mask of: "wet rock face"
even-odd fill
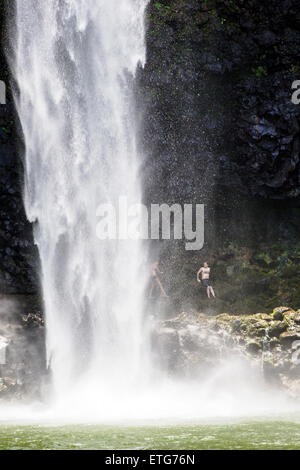
[[[226,332],[215,329],[211,322],[203,315],[197,318],[192,317],[186,313],[183,313],[172,319],[159,322],[154,329],[152,337],[152,348],[158,362],[166,372],[177,376],[190,378],[195,376],[195,374],[201,374],[201,378],[208,374],[213,368],[218,365],[226,353],[224,348]]]
[[[150,0],[147,16],[147,61],[145,69],[137,72],[137,91],[141,122],[141,135],[146,157],[143,170],[146,199],[150,202],[189,202],[206,203],[206,241],[211,244],[214,236],[218,247],[223,243],[222,236],[230,240],[249,237],[244,244],[259,237],[270,244],[267,238],[271,232],[278,238],[278,232],[294,245],[292,237],[299,238],[299,204],[296,199],[299,189],[299,107],[291,103],[291,84],[299,75],[298,55],[299,47],[299,16],[296,0],[271,0],[267,2],[256,0],[160,0]],[[0,292],[13,293],[30,293],[37,292],[39,263],[37,249],[33,246],[32,227],[26,219],[22,201],[22,139],[8,86],[7,106],[0,105]],[[14,4],[8,0],[0,0],[0,80],[11,83],[4,54],[8,39],[4,25],[4,15],[13,14],[12,8],[5,10],[5,6]],[[229,291],[236,278],[236,272],[229,265],[225,279],[231,278],[222,297],[232,305],[237,295]],[[284,288],[281,295],[282,301],[296,305],[295,294]],[[262,306],[264,286],[257,283],[250,288],[259,293],[258,303]],[[178,267],[183,261],[174,255],[173,284],[177,277]],[[282,199],[282,207],[274,203],[273,199]],[[171,260],[174,253],[167,253],[164,257]],[[178,283],[183,285],[183,276],[178,276]],[[244,283],[243,279],[236,283],[237,289]],[[184,295],[174,284],[174,290]],[[279,301],[276,295],[272,305]],[[254,311],[252,302],[248,311]],[[257,207],[250,209],[255,200]],[[267,198],[262,202],[257,196]],[[254,221],[250,230],[249,220]],[[283,277],[276,277],[276,284]],[[243,286],[242,297],[246,294]],[[225,309],[223,304],[218,311]]]
[[[45,340],[43,318],[40,309],[39,300],[34,296],[1,296],[0,303],[0,400],[23,400],[41,397],[43,386],[47,373],[46,367]]]
[[[300,357],[300,325],[298,320],[300,311],[295,311],[287,307],[278,307],[271,313],[259,313],[252,315],[232,315],[225,313],[214,317],[196,313],[183,313],[174,318],[157,323],[153,333],[153,346],[162,366],[169,374],[177,376],[195,377],[199,374],[208,374],[216,367],[225,367],[232,358],[240,358],[262,371],[267,382],[273,383],[289,392],[294,397],[300,398],[299,387]],[[284,314],[282,321],[276,320],[279,312]]]
[[[0,105],[0,120],[2,123],[2,132],[0,132],[0,260],[0,292],[8,294],[19,293],[34,293],[38,288],[38,279],[37,272],[39,263],[37,251],[33,244],[32,226],[26,218],[22,198],[21,174],[22,169],[18,163],[17,150],[16,146],[17,140],[13,128],[14,118],[14,114],[10,104],[5,105]]]
[[[5,0],[0,0],[0,80],[6,84],[6,104],[0,104],[0,293],[6,294],[23,293],[31,294],[37,292],[39,285],[38,275],[39,261],[37,250],[33,243],[32,226],[26,218],[22,199],[23,183],[23,171],[22,160],[23,150],[20,127],[14,106],[11,89],[12,81],[9,73],[5,55],[8,51],[8,35],[6,23],[13,12],[12,3]]]
[[[296,0],[263,2],[238,0],[234,2],[217,0],[202,1],[194,0],[153,2],[149,6],[147,40],[148,56],[145,70],[140,73],[143,98],[146,103],[146,119],[144,131],[144,143],[152,157],[148,165],[148,172],[155,172],[157,184],[152,194],[164,188],[165,194],[171,198],[179,193],[186,201],[196,197],[209,198],[210,185],[225,186],[247,195],[284,199],[299,195],[300,176],[299,155],[299,107],[291,103],[292,82],[300,77],[298,51],[300,46],[299,17]]]
[[[278,72],[271,76],[257,79],[253,84],[253,79],[245,79],[237,86],[237,117],[233,122],[236,134],[234,139],[232,134],[229,139],[231,147],[237,146],[239,153],[233,152],[233,167],[244,185],[254,195],[264,196],[277,198],[294,197],[299,195],[300,176],[299,169],[299,151],[300,147],[299,132],[299,109],[291,101],[291,85],[296,77],[290,72]]]

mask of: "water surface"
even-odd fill
[[[29,449],[38,450],[55,449],[59,450],[66,449],[105,449],[109,450],[142,449],[168,449],[172,450],[181,449],[193,450],[232,449],[282,449],[287,450],[300,449],[300,423],[289,421],[257,421],[253,422],[242,422],[231,424],[209,424],[162,426],[122,426],[78,425],[56,426],[28,425],[24,426],[14,425],[0,425],[0,450],[14,450]]]

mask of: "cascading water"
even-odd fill
[[[168,378],[168,372],[160,374],[159,358],[156,363],[157,376],[153,375],[143,308],[147,278],[145,271],[147,256],[141,240],[100,240],[96,235],[100,204],[110,203],[116,208],[120,197],[126,197],[128,204],[140,203],[142,199],[139,172],[142,159],[137,150],[132,83],[138,63],[145,61],[144,30],[144,11],[149,0],[16,0],[16,43],[13,69],[19,88],[16,101],[26,146],[24,199],[28,219],[35,223],[34,234],[41,258],[43,294],[46,314],[48,360],[51,365],[55,404],[37,416],[77,420],[134,418],[183,419],[260,413],[277,408],[278,401],[266,394],[256,376],[252,376],[238,358],[227,359],[226,366],[216,366],[205,380],[196,373],[192,380]],[[167,347],[175,357],[178,351],[173,343],[177,334],[175,330]],[[32,420],[32,412],[26,408],[24,416]]]
[[[36,222],[34,234],[41,258],[43,292],[46,315],[48,359],[52,370],[54,390],[58,399],[64,396],[70,401],[70,392],[79,388],[82,395],[84,387],[93,390],[98,400],[101,393],[129,389],[142,381],[142,370],[146,376],[147,337],[142,328],[143,301],[146,278],[142,268],[146,259],[141,240],[99,240],[96,235],[97,209],[100,204],[112,203],[115,208],[121,195],[127,197],[128,204],[141,202],[139,171],[141,160],[136,147],[136,132],[130,86],[138,64],[145,61],[144,32],[144,13],[148,0],[17,0],[17,45],[14,69],[19,88],[17,106],[23,130],[26,148],[25,175],[25,206],[29,221]]]

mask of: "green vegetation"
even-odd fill
[[[254,68],[251,69],[254,74],[257,78],[260,78],[268,75],[268,71],[266,66],[260,65],[258,67]]]
[[[158,11],[160,15],[165,16],[171,11],[171,7],[167,5],[161,4],[163,3],[156,2],[154,5],[155,7]]]
[[[300,273],[299,269],[300,261],[300,242],[293,245],[287,245],[279,243],[272,243],[250,248],[232,242],[214,251],[213,258],[209,255],[205,255],[210,261],[212,268],[212,278],[217,297],[214,301],[207,300],[205,291],[195,282],[195,274],[199,261],[199,256],[195,257],[195,261],[183,260],[182,265],[182,270],[178,278],[178,286],[172,278],[171,286],[175,297],[184,298],[200,311],[215,313],[230,312],[234,314],[250,314],[254,312],[265,312],[271,311],[278,305],[289,305],[296,310],[300,308]],[[183,284],[185,288],[181,289]]]

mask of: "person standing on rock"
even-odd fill
[[[157,261],[153,263],[151,269],[152,273],[151,278],[152,283],[150,292],[149,297],[150,298],[152,298],[152,294],[155,287],[156,286],[158,286],[161,292],[163,297],[168,297],[163,287],[159,277],[159,274],[163,274],[163,272],[159,270],[159,265],[158,261]]]
[[[206,288],[206,290],[208,298],[210,298],[210,293],[214,298],[216,297],[212,286],[210,280],[210,267],[209,267],[207,262],[204,262],[203,266],[201,267],[197,273],[197,282],[201,283],[202,281],[202,286]],[[199,277],[201,273],[201,281]]]

